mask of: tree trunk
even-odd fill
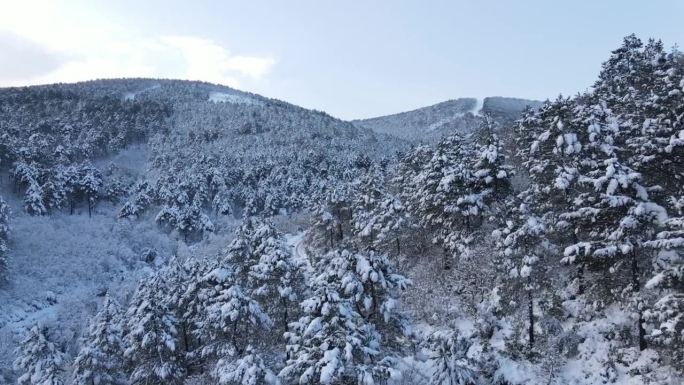
[[[334,248],[333,241],[334,233],[333,235],[333,230],[331,227],[329,230],[330,246],[331,250],[332,249]]]
[[[448,253],[446,248],[444,248],[443,251],[443,266],[444,270],[449,270],[451,269],[451,265],[448,257]]]
[[[637,324],[638,331],[639,347],[641,351],[645,350],[647,346],[645,335],[646,334],[645,330],[643,326],[643,313],[641,307],[641,303],[639,296],[640,289],[639,270],[638,261],[636,252],[632,252],[632,262],[631,266],[632,274],[632,288],[636,303],[636,310],[638,314],[638,326]]]
[[[286,332],[288,329],[288,320],[289,316],[288,311],[288,306],[287,302],[284,297],[283,299],[281,296],[281,303],[284,309],[283,320]]]
[[[397,256],[397,257],[400,256],[400,241],[398,235],[395,239],[396,244]]]
[[[189,353],[190,351],[189,342],[187,332],[187,327],[184,322],[181,325],[183,332],[183,339],[184,349],[186,353]]]
[[[577,268],[578,289],[578,295],[583,295],[585,291],[584,275],[584,271],[585,267],[583,263],[580,263]]]
[[[531,286],[531,277],[528,276],[528,285],[530,286],[527,291],[528,293],[528,313],[529,327],[528,331],[529,337],[529,346],[531,350],[534,345],[534,307]]]

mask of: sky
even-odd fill
[[[39,1],[0,0],[0,87],[124,77],[155,77],[200,80],[218,83],[323,111],[344,119],[364,118],[400,112],[460,97],[507,96],[541,100],[580,92],[591,86],[603,62],[627,34],[662,39],[667,48],[684,42],[684,0],[596,0],[550,1],[546,0],[392,1],[352,0],[226,1],[137,0]]]

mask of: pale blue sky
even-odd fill
[[[203,1],[141,0],[49,1],[0,1],[0,86],[83,80],[97,77],[146,76],[196,79],[222,83],[308,107],[323,110],[345,119],[375,116],[407,110],[458,97],[497,95],[541,99],[578,92],[592,85],[601,64],[626,34],[635,33],[641,38],[660,37],[668,47],[684,41],[684,0],[508,1]]]

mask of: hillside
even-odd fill
[[[0,90],[0,383],[51,384],[389,385],[678,384],[684,379],[684,64],[681,52],[630,35],[605,61],[592,88],[583,94],[540,103],[502,98],[460,99],[413,111],[351,123],[280,101],[212,84],[174,80],[120,79]]]
[[[0,340],[0,378],[12,378],[12,360],[24,329],[37,322],[60,329],[59,338],[66,350],[75,354],[77,341],[105,291],[125,303],[137,281],[175,257],[187,259],[189,253],[217,253],[231,236],[236,221],[247,209],[253,214],[274,215],[304,210],[323,192],[328,180],[351,178],[350,171],[392,153],[403,144],[318,112],[226,87],[204,83],[153,79],[120,79],[20,88],[0,89],[0,196],[6,199],[11,230],[7,242],[5,283],[0,287]]]
[[[455,133],[466,134],[473,132],[480,123],[476,117],[480,115],[490,115],[503,126],[510,126],[520,115],[527,105],[535,109],[540,106],[541,102],[521,99],[498,97],[488,97],[481,100],[473,98],[463,98],[444,102],[410,111],[379,117],[352,121],[356,126],[370,128],[375,132],[389,135],[413,142],[433,142],[444,136]]]

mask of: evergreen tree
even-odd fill
[[[259,303],[250,296],[250,292],[239,285],[233,273],[224,267],[217,266],[203,277],[199,284],[205,289],[200,291],[200,295],[203,300],[203,306],[205,310],[200,319],[196,320],[198,338],[202,343],[201,355],[206,360],[225,359],[242,356],[249,345],[266,331],[270,329],[273,323],[271,319],[264,311]]]
[[[130,384],[181,384],[185,376],[182,353],[178,348],[179,343],[177,326],[178,322],[162,296],[165,290],[165,284],[160,277],[154,277],[148,282],[144,282],[138,288],[126,313],[126,320],[124,338],[126,349],[124,354],[130,374],[129,378]]]
[[[652,331],[647,337],[655,346],[668,352],[671,362],[681,369],[684,361],[684,314],[684,253],[684,220],[681,216],[667,220],[667,229],[657,234],[657,239],[647,242],[648,246],[652,247],[660,252],[656,262],[656,274],[646,283],[645,288],[661,290],[659,297],[652,307],[644,312],[644,320],[652,326]]]
[[[432,373],[430,383],[437,385],[474,385],[479,384],[474,361],[468,357],[468,351],[472,344],[468,339],[462,336],[456,331],[438,331],[429,335],[425,343],[426,347],[430,352],[429,359],[432,369]]]
[[[34,180],[30,180],[28,186],[24,196],[24,207],[27,212],[32,215],[44,215],[48,213],[47,209],[44,204],[43,199],[44,192],[40,184]]]
[[[500,267],[507,287],[506,294],[510,302],[525,305],[526,340],[531,351],[534,347],[537,333],[535,324],[537,320],[535,306],[543,296],[544,284],[547,278],[545,270],[548,266],[548,255],[553,255],[552,245],[547,238],[547,226],[544,220],[536,215],[531,211],[527,202],[527,198],[523,192],[521,204],[508,215],[505,227],[494,232],[499,252]]]
[[[220,385],[277,385],[281,383],[273,372],[268,367],[260,355],[249,345],[245,351],[244,355],[235,360],[229,359],[220,359],[217,364],[213,374]]]
[[[314,221],[314,225],[321,232],[326,234],[329,241],[330,250],[335,246],[335,241],[342,241],[344,238],[344,232],[343,227],[345,222],[349,220],[351,215],[350,208],[350,193],[346,186],[331,184],[327,189],[324,198],[321,203],[315,207]]]
[[[7,244],[11,227],[10,229],[9,218],[11,214],[9,207],[0,195],[0,277],[3,276],[7,269],[8,259],[7,261],[8,244]]]
[[[289,322],[290,310],[296,302],[303,283],[300,264],[294,260],[292,252],[285,242],[282,234],[275,229],[271,223],[265,222],[256,222],[254,232],[250,241],[250,248],[255,257],[256,262],[249,267],[249,272],[252,282],[249,287],[261,301],[267,313],[270,314],[271,318],[284,326]]]
[[[392,334],[401,331],[401,323],[395,309],[396,301],[389,296],[396,289],[403,288],[407,283],[405,278],[387,271],[390,267],[386,258],[353,254],[347,251],[334,251],[325,256],[317,265],[317,275],[312,279],[311,286],[312,296],[302,302],[303,317],[291,324],[291,331],[286,332],[288,361],[279,375],[299,383],[324,384],[349,383],[364,384],[380,382],[399,375],[396,358],[391,350],[398,334]]]
[[[99,311],[90,323],[88,334],[83,337],[80,351],[74,362],[74,372],[73,383],[79,385],[110,385],[125,384],[125,378],[123,368],[123,355],[124,351],[119,306],[107,293]]]
[[[102,176],[98,169],[90,165],[83,165],[79,171],[79,176],[80,178],[78,186],[79,193],[84,197],[87,203],[89,216],[90,218],[92,215],[92,211],[98,199],[100,191],[103,185]]]
[[[30,329],[18,348],[17,353],[18,358],[14,362],[15,369],[24,373],[18,378],[19,385],[63,385],[64,359],[64,354],[49,340],[47,335],[48,331],[43,327],[35,326]]]

